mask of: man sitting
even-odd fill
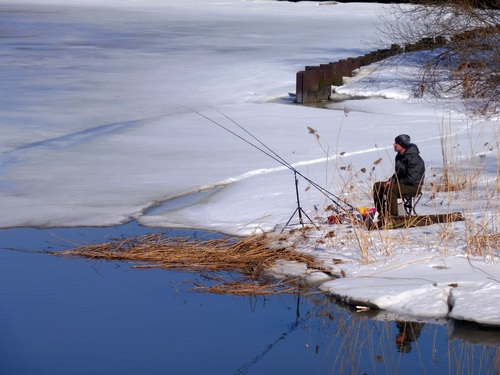
[[[376,182],[373,187],[373,194],[375,206],[380,218],[390,216],[398,216],[398,210],[397,199],[403,197],[412,197],[417,196],[420,192],[424,178],[425,170],[425,164],[416,145],[411,143],[410,135],[402,134],[395,138],[394,149],[397,153],[395,160],[395,173],[389,180],[385,181]]]

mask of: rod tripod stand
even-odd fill
[[[304,223],[302,215],[303,215],[317,228],[315,229],[319,229],[319,228],[307,214],[305,213],[300,204],[299,192],[298,189],[298,182],[297,173],[294,169],[295,186],[296,194],[297,207],[286,224],[282,230],[283,233],[283,231],[289,224],[294,216],[298,213],[299,220],[300,226],[301,224],[303,228],[304,227]]]

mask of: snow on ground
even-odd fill
[[[370,185],[392,174],[394,136],[407,132],[420,149],[428,169],[424,195],[416,210],[422,214],[462,211],[467,221],[412,229],[369,232],[353,224],[326,225],[330,201],[300,176],[298,186],[301,205],[319,227],[301,237],[301,249],[318,257],[339,279],[317,272],[306,278],[322,283],[319,288],[352,303],[378,307],[396,313],[421,317],[450,317],[500,326],[500,265],[498,244],[473,252],[467,245],[474,234],[498,234],[498,120],[470,119],[460,101],[414,98],[414,55],[403,61],[385,63],[381,69],[367,68],[336,91],[343,100],[329,103],[326,108],[297,106],[289,95],[295,91],[295,74],[304,67],[364,54],[377,47],[366,43],[375,33],[381,4],[344,4],[294,3],[266,0],[113,1],[19,0],[0,4],[3,29],[0,45],[3,93],[0,99],[0,200],[0,227],[108,226],[135,220],[146,226],[207,229],[239,235],[280,230],[288,220],[297,225],[294,173],[283,162],[356,207],[371,206]],[[438,191],[443,173],[443,149],[451,169],[453,182],[463,187],[455,192]],[[276,273],[306,275],[304,268],[288,265],[277,268]]]

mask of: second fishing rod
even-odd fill
[[[250,145],[271,158],[292,171],[304,179],[329,199],[335,206],[337,212],[341,211],[345,213],[352,213],[355,209],[355,207],[340,198],[304,175],[254,135],[251,133],[241,125],[227,115],[216,108],[210,107],[212,109],[223,116],[259,143],[263,148],[260,147],[210,117],[196,110],[186,106],[183,107],[202,117]]]

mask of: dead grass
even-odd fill
[[[477,235],[473,236],[469,239],[468,248],[469,253],[473,255],[480,255],[493,254],[500,250],[500,233],[492,233],[494,234],[482,235]]]
[[[62,252],[56,252],[52,255],[65,256],[76,256],[94,259],[116,260],[141,263],[133,265],[134,268],[155,268],[180,270],[203,275],[203,280],[212,285],[197,284],[192,290],[223,294],[252,295],[260,295],[282,293],[293,293],[298,291],[298,287],[291,279],[284,282],[275,280],[264,276],[264,271],[269,269],[278,261],[294,261],[307,264],[308,267],[315,267],[315,257],[296,251],[296,245],[287,243],[284,239],[271,234],[256,235],[238,240],[223,238],[207,240],[195,240],[183,237],[165,237],[161,233],[116,240],[106,243],[83,246]],[[235,279],[234,272],[240,274]]]

